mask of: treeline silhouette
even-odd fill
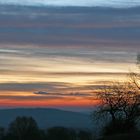
[[[37,124],[35,120],[31,117],[27,117],[23,116],[24,117],[17,117],[14,121],[9,124],[8,128],[0,128],[0,140],[130,140],[128,139],[136,140],[140,140],[140,132],[138,131],[136,131],[132,133],[119,133],[116,135],[111,135],[113,134],[112,131],[114,128],[114,131],[119,131],[113,127],[109,125],[107,125],[105,129],[107,130],[110,129],[110,135],[101,135],[95,138],[94,131],[92,132],[88,130],[82,130],[69,128],[61,127],[54,127],[44,130],[46,129],[40,129]]]
[[[9,124],[8,128],[0,128],[0,140],[93,140],[92,135],[92,133],[88,131],[84,130],[75,130],[71,128],[57,127],[50,128],[46,130],[41,130],[38,126],[35,120],[31,117],[27,117],[23,116],[24,117],[17,117],[14,121]]]

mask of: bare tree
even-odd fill
[[[132,82],[136,85],[139,90],[140,90],[140,71],[139,72],[135,73],[137,72],[131,72],[130,74],[130,78],[131,82]],[[137,65],[139,69],[140,70],[140,54],[138,54],[137,57]]]
[[[137,57],[137,64],[140,65],[140,54],[138,54]]]
[[[132,82],[140,91],[140,74],[138,73],[131,72],[129,75],[130,75],[130,82]]]
[[[133,129],[134,126],[135,127],[137,121],[140,117],[140,93],[138,88],[134,83],[130,82],[126,83],[117,83],[113,84],[110,86],[104,86],[98,94],[98,96],[101,101],[100,107],[98,109],[96,113],[97,115],[101,117],[103,116],[107,117],[110,116],[111,120],[111,124],[116,127],[121,126],[124,131],[124,128],[128,129],[126,130]]]

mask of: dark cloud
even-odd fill
[[[33,91],[45,89],[51,90],[55,89],[68,88],[70,87],[70,84],[69,83],[53,82],[40,83],[42,82],[38,83],[1,83],[0,86],[0,91]]]
[[[38,91],[33,93],[39,95],[44,95],[49,96],[47,95],[56,96],[69,97],[77,97],[75,96],[80,97],[85,97],[94,96],[88,93],[72,92],[74,93],[51,93],[44,91]]]
[[[0,43],[25,44],[30,44],[46,46],[46,45],[53,46],[69,46],[67,45],[76,46],[85,46],[83,45],[93,46],[95,45],[99,47],[107,46],[114,47],[123,45],[123,47],[129,46],[138,49],[139,44],[140,44],[139,40],[140,30],[140,12],[139,8],[122,9],[100,8],[46,8],[20,7],[21,8],[13,7],[8,7],[4,6],[6,7],[1,9],[0,20]],[[112,43],[113,40],[116,43]]]

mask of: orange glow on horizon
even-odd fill
[[[74,100],[65,99],[65,100],[60,99],[48,100],[35,101],[33,100],[23,101],[7,99],[3,100],[0,99],[0,106],[3,107],[38,107],[36,106],[41,107],[92,107],[97,105],[101,102],[98,100],[92,100],[92,101],[88,99]]]

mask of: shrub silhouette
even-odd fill
[[[116,122],[115,123],[111,121],[112,122],[110,122],[104,127],[103,132],[104,135],[110,135],[119,134],[124,133],[122,134],[127,133],[132,133],[137,132],[137,129],[135,123],[130,122],[132,123],[127,123],[123,120],[116,120]]]
[[[81,130],[82,131],[79,131],[78,135],[78,139],[81,140],[92,140],[92,134],[89,132]]]
[[[76,140],[76,135],[75,131],[67,128],[61,127],[56,127],[48,129],[47,136],[47,140]]]
[[[0,129],[0,140],[3,140],[5,135],[5,130],[2,126]]]

